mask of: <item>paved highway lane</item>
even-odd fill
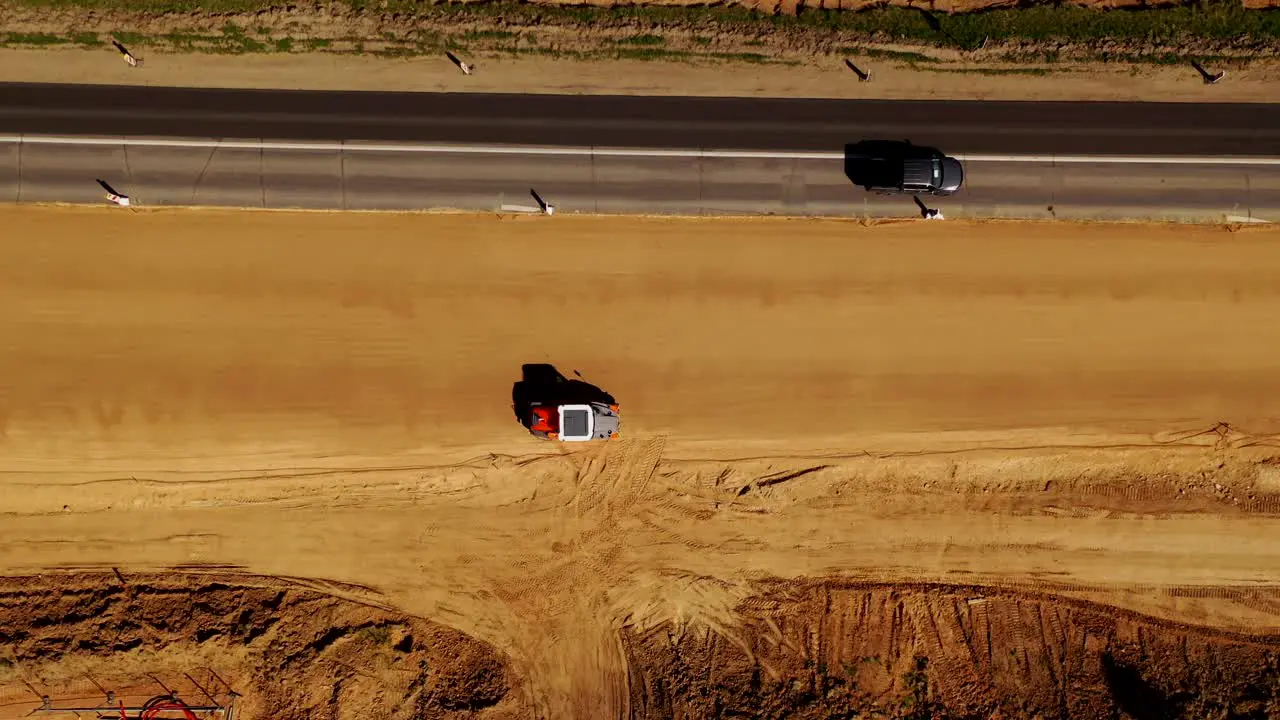
[[[831,151],[861,139],[909,139],[954,153],[1153,155],[1280,155],[1280,104],[1098,103],[943,101],[857,101],[835,100],[282,91],[57,85],[0,84],[0,133],[21,133],[348,140],[385,140],[448,143],[504,143],[532,145],[695,148],[699,147]]]
[[[420,152],[358,149],[311,149],[126,146],[110,139],[100,146],[0,142],[0,197],[10,201],[105,202],[93,178],[102,177],[143,205],[192,205],[335,209],[444,209],[500,210],[504,205],[534,207],[529,190],[535,189],[561,212],[619,212],[703,214],[782,214],[860,217],[913,216],[918,212],[909,198],[871,195],[847,181],[839,155],[809,159],[770,157],[624,156],[591,153],[552,155]],[[1221,222],[1232,216],[1280,220],[1280,165],[1199,165],[1103,162],[1064,163],[970,160],[966,188],[955,197],[930,200],[949,217],[1100,219],[1143,218]]]

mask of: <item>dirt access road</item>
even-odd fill
[[[1194,624],[1257,634],[1279,630],[1280,504],[1276,417],[1280,249],[1277,230],[1106,225],[528,217],[12,208],[0,209],[0,337],[0,430],[0,574],[21,574],[56,567],[117,567],[127,573],[193,564],[356,583],[406,612],[457,628],[504,651],[528,701],[542,717],[624,717],[634,705],[622,635],[676,623],[733,634],[740,608],[766,579],[836,578],[904,583],[941,581],[1049,590]],[[510,415],[510,387],[527,361],[579,370],[621,400],[624,440],[583,450],[532,440]]]

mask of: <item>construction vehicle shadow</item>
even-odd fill
[[[512,408],[517,420],[528,430],[534,421],[532,409],[537,406],[583,405],[600,404],[610,407],[617,404],[613,396],[599,387],[584,380],[578,370],[573,372],[578,379],[567,378],[553,365],[544,363],[522,364],[521,379],[512,385]]]

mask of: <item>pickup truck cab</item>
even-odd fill
[[[587,404],[569,404],[556,406],[540,405],[533,406],[529,431],[537,437],[566,442],[579,442],[611,439],[617,436],[620,423],[617,405],[606,405],[602,403],[591,403]]]

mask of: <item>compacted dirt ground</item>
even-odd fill
[[[244,696],[244,717],[472,712],[482,717],[942,717],[1202,717],[1275,715],[1280,634],[1280,417],[1276,416],[1280,249],[1273,229],[1104,225],[403,215],[12,207],[0,210],[0,431],[0,573],[19,577],[0,588],[0,686],[25,714],[40,689],[54,695],[118,662],[122,686],[150,672],[222,678]],[[600,445],[561,447],[532,439],[511,416],[511,390],[524,362],[577,370],[620,400],[623,439]]]

